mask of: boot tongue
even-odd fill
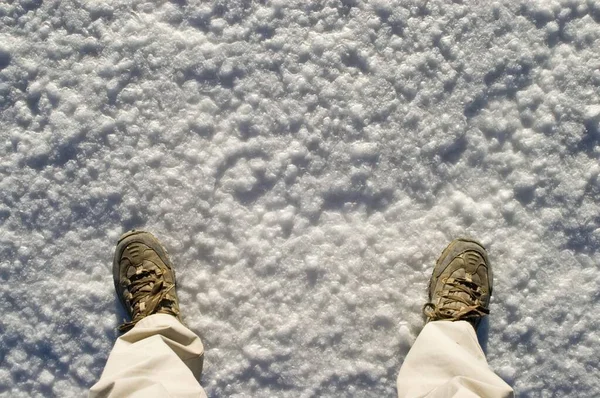
[[[450,310],[459,311],[465,307],[465,303],[460,300],[461,299],[467,302],[472,301],[472,297],[466,292],[449,284],[447,296],[454,298],[458,298],[458,300],[448,299],[447,298],[444,307]],[[450,276],[449,280],[454,280],[454,284],[461,283],[456,280],[472,281],[472,275],[467,272],[463,268],[459,268]]]

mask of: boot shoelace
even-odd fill
[[[482,293],[480,287],[472,281],[464,278],[448,278],[444,283],[450,286],[446,294],[441,295],[442,302],[439,306],[430,302],[425,304],[423,311],[426,317],[430,320],[443,320],[456,321],[460,320],[475,321],[484,316],[489,314],[489,309],[484,307],[481,302]],[[457,302],[463,304],[462,308],[458,309],[445,307],[448,304]],[[455,293],[466,293],[468,297],[467,296]]]
[[[139,272],[137,272],[129,279],[124,279],[122,283],[126,290],[125,294],[132,312],[132,320],[119,326],[119,331],[124,332],[129,330],[142,319],[147,316],[158,312],[170,314],[178,317],[178,313],[172,307],[173,301],[166,297],[169,291],[174,288],[174,284],[166,284],[161,277],[159,280],[157,273],[154,271],[143,269]],[[148,297],[147,301],[141,301],[144,297]]]

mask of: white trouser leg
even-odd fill
[[[117,339],[100,379],[91,389],[89,397],[108,397],[112,398],[129,397],[159,398],[170,397],[207,397],[197,380],[201,375],[204,349],[199,337],[184,326],[174,316],[163,314],[154,314],[143,319],[131,330]]]
[[[400,370],[397,381],[398,398],[431,397],[484,397],[489,398],[510,397],[514,396],[512,388],[490,369],[478,341],[474,328],[467,321],[435,321],[427,324],[419,335],[407,356]]]

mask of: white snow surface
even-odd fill
[[[12,0],[0,4],[0,397],[80,397],[99,378],[124,316],[114,292],[111,269],[114,246],[121,233],[132,228],[148,229],[161,239],[176,264],[180,302],[186,324],[200,335],[207,349],[202,383],[210,397],[394,397],[397,371],[424,323],[421,311],[432,266],[444,246],[458,235],[476,237],[488,247],[496,281],[487,336],[482,336],[491,367],[523,397],[599,397],[600,295],[600,6],[599,0],[480,1],[404,0],[256,1]]]

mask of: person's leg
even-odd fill
[[[206,397],[197,380],[201,375],[204,349],[200,339],[173,316],[165,314],[154,314],[140,320],[132,329],[117,340],[100,379],[90,390],[89,397],[146,397],[150,398],[175,397]]]
[[[483,352],[477,340],[475,330],[472,325],[465,321],[435,321],[427,324],[418,337],[404,361],[397,380],[398,397],[513,397],[512,389],[489,368]]]
[[[113,265],[114,282],[118,297],[132,320],[120,326],[119,330],[126,333],[118,339],[109,357],[101,378],[90,390],[90,397],[206,397],[204,392],[197,380],[201,375],[204,351],[200,338],[181,323],[179,307],[175,287],[175,275],[172,264],[165,250],[155,237],[149,233],[141,231],[132,231],[123,235],[119,240],[115,253]]]
[[[457,239],[446,248],[436,263],[429,286],[429,301],[423,309],[428,321],[405,359],[397,379],[398,397],[513,397],[513,390],[489,368],[483,352],[477,339],[476,331],[481,319],[489,313],[489,302],[493,285],[493,278],[486,250],[477,242],[465,239]]]

